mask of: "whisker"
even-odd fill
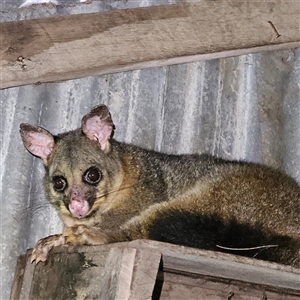
[[[113,193],[120,192],[118,191],[123,191],[127,189],[129,189],[133,187],[133,185],[125,187],[123,187],[125,188],[113,190],[103,194],[96,198],[100,198],[105,197]]]
[[[280,246],[278,245],[266,245],[253,247],[241,248],[236,248],[226,247],[218,245],[215,246],[217,247],[225,250],[240,251],[247,251],[260,249],[273,248]]]

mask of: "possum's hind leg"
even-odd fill
[[[155,205],[150,208],[141,215],[128,222],[124,228],[131,240],[141,238],[154,240],[209,250],[226,252],[276,262],[300,267],[300,241],[295,240],[287,236],[282,236],[265,230],[258,224],[241,224],[234,217],[227,221],[215,213],[205,213],[200,211],[194,210],[189,207],[185,208],[175,202],[163,202],[165,203]]]

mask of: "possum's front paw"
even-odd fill
[[[64,230],[63,235],[65,239],[66,244],[69,244],[74,246],[79,245],[96,245],[107,244],[108,242],[108,236],[104,233],[99,228],[89,227],[83,225],[79,225],[77,226],[69,227]]]
[[[31,263],[35,261],[36,265],[39,261],[46,261],[48,257],[49,253],[49,252],[52,248],[56,246],[60,246],[65,244],[65,238],[62,234],[58,234],[56,235],[52,235],[45,238],[39,240],[34,249],[31,256]]]

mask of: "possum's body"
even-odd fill
[[[219,250],[226,248],[248,248],[262,246],[260,250],[240,252],[236,253],[284,263],[299,266],[300,232],[300,187],[294,180],[282,172],[257,164],[223,160],[207,155],[167,155],[118,142],[110,138],[113,131],[113,124],[106,106],[98,106],[82,119],[82,128],[54,137],[43,129],[24,124],[20,127],[25,147],[32,153],[42,158],[46,168],[44,184],[48,199],[56,207],[65,227],[64,234],[43,239],[37,245],[33,259],[46,260],[48,253],[44,248],[67,243],[75,245],[86,244],[99,244],[145,238],[206,249]]]

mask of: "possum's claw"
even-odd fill
[[[39,240],[34,249],[31,256],[31,263],[35,262],[36,264],[41,261],[46,261],[48,257],[49,253],[52,248],[56,246],[60,246],[65,244],[65,237],[64,237],[60,234],[56,235],[52,235],[45,238]]]

